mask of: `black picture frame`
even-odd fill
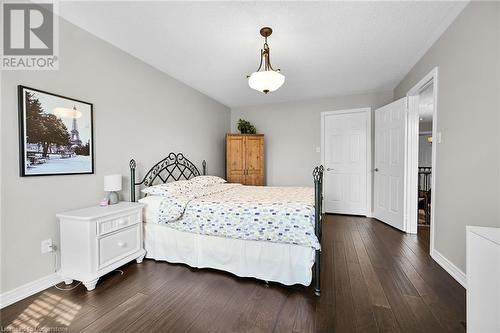
[[[94,165],[94,147],[93,124],[93,104],[88,102],[73,98],[22,85],[18,85],[18,110],[19,154],[19,170],[21,178],[22,177],[69,175],[94,174],[95,170]],[[77,144],[59,145],[60,153],[53,154],[50,149],[54,149],[54,145],[48,144],[48,153],[44,147],[41,157],[37,155],[41,153],[36,153],[28,157],[28,153],[33,154],[26,149],[34,143],[27,143],[26,127],[30,125],[26,121],[25,96],[26,91],[30,91],[36,94],[42,94],[47,96],[47,98],[62,99],[70,103],[77,103],[88,107],[84,112],[88,112],[88,116],[89,129],[84,133],[89,137],[85,145],[80,141],[78,129],[76,133]],[[64,165],[63,157],[69,160],[75,157],[89,157],[91,161],[86,161],[79,163],[87,167],[81,170],[72,169],[57,171],[50,170],[44,171],[43,165],[50,163],[50,154],[54,155],[61,154],[59,159]],[[44,153],[49,160],[41,163],[36,163],[44,159]],[[68,134],[71,138],[73,144],[72,132],[66,127]],[[39,171],[32,172],[28,169],[31,169],[39,167]],[[84,152],[77,155],[79,149]],[[76,111],[76,106],[72,109]],[[88,154],[85,153],[88,149]]]

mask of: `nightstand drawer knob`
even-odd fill
[[[120,247],[124,248],[128,245],[127,244],[126,242],[118,242],[117,246],[118,245]]]

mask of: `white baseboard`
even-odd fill
[[[48,288],[58,283],[62,282],[62,278],[58,274],[54,273],[53,274],[46,276],[18,287],[12,290],[4,292],[0,294],[0,308],[3,308],[7,306],[30,296]]]
[[[462,271],[449,260],[438,251],[434,249],[431,252],[431,257],[447,272],[459,283],[466,289],[467,289],[466,282],[467,281],[466,274]]]

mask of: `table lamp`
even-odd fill
[[[122,175],[118,174],[113,174],[115,175],[110,175],[104,176],[104,191],[108,192],[107,197],[110,205],[115,204],[119,202],[119,197],[117,192],[115,191],[121,191],[122,187]]]

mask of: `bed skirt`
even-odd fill
[[[146,253],[146,258],[165,261],[172,263],[183,263],[195,268],[211,268],[226,271],[241,277],[251,277],[267,281],[279,282],[286,285],[301,284],[306,286],[310,285],[312,277],[312,268],[315,258],[315,252],[313,248],[299,245],[236,239],[190,233],[176,230],[163,225],[151,223],[144,223],[144,242]]]

